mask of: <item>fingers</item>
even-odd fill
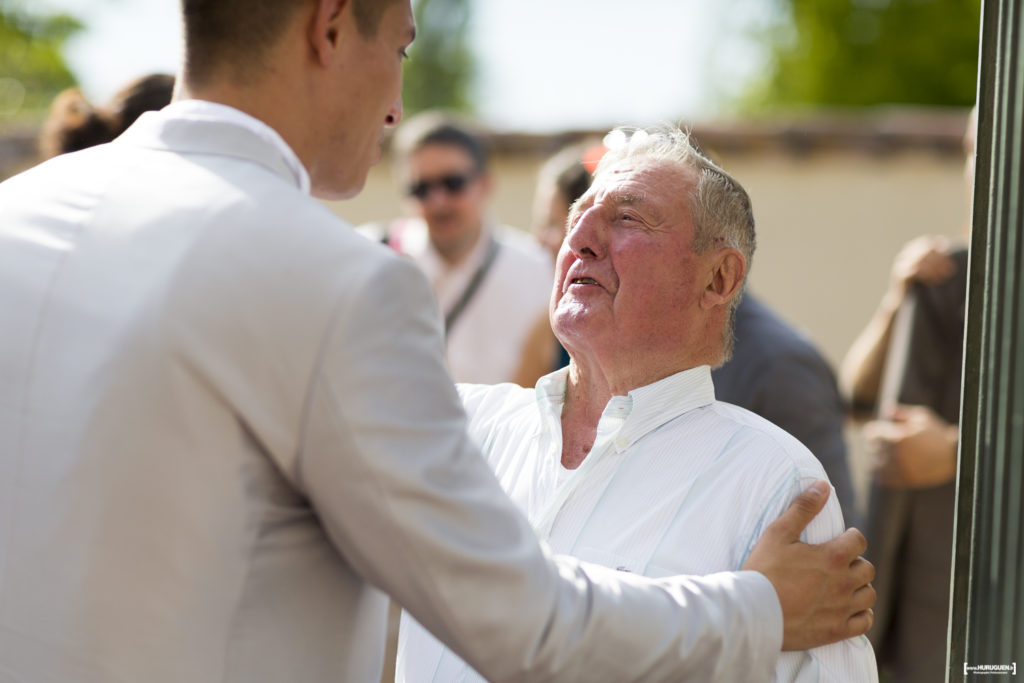
[[[874,576],[874,569],[872,565],[861,557],[867,546],[867,541],[863,534],[857,528],[851,528],[823,545],[838,565],[845,567],[850,566],[851,576],[866,577],[863,581],[854,585],[861,585],[870,582]]]
[[[895,427],[892,423],[884,421],[873,421],[866,424],[863,429],[863,434],[866,442],[871,451],[877,453],[886,454],[887,447],[894,441],[897,435]]]
[[[924,255],[917,264],[912,276],[914,280],[927,285],[932,285],[943,281],[952,275],[955,267],[953,262],[946,253],[933,251]]]
[[[908,406],[900,404],[894,404],[890,409],[887,419],[893,422],[900,422],[905,421],[911,413],[912,406]]]
[[[867,609],[852,616],[847,620],[846,627],[846,633],[843,637],[843,639],[857,636],[865,634],[873,625],[874,615],[872,609]]]
[[[955,265],[949,255],[950,244],[948,238],[933,236],[922,236],[911,241],[902,249],[895,259],[891,276],[903,289],[911,282],[916,281],[929,285],[944,281],[955,272]]]
[[[851,611],[855,614],[870,610],[877,600],[877,593],[871,584],[865,584],[859,588],[854,592],[851,604]]]
[[[871,582],[875,577],[875,568],[873,564],[860,555],[850,563],[852,573],[858,581],[858,585],[865,585]],[[854,536],[857,540],[857,546],[866,550],[867,545],[866,540],[863,535],[856,528],[851,528],[844,533],[849,533],[853,532]]]
[[[767,527],[764,536],[769,536],[778,541],[785,542],[794,542],[799,540],[800,535],[805,528],[823,508],[830,492],[830,488],[827,482],[820,480],[814,482],[798,496],[793,501],[788,508],[777,520]]]

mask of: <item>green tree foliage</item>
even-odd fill
[[[858,106],[891,103],[930,105],[970,105],[975,101],[979,31],[980,0],[777,0],[779,15],[788,19],[767,32],[772,57],[767,77],[749,92],[749,104],[771,107],[812,104],[836,106]]]
[[[56,93],[76,83],[61,54],[67,40],[83,27],[80,22],[67,14],[43,15],[24,9],[17,3],[3,2],[0,6],[0,116],[11,116],[23,111],[41,111],[47,109]]]
[[[417,34],[404,69],[403,99],[406,113],[411,114],[427,109],[442,108],[466,111],[471,110],[470,91],[474,74],[473,58],[467,39],[471,10],[470,0],[417,0],[414,6]]]

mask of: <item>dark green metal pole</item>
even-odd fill
[[[977,679],[980,667],[1010,667],[1024,657],[1024,501],[1024,298],[1022,294],[1022,267],[1024,263],[1024,218],[1022,211],[1024,172],[1024,55],[1021,50],[1024,22],[1020,0],[987,0],[983,1],[978,100],[978,132],[966,327],[958,477],[947,678],[952,683]],[[1008,673],[995,673],[989,668],[984,680],[1014,678]]]

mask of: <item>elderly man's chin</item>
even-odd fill
[[[570,297],[563,297],[555,306],[551,316],[552,330],[560,341],[585,334],[587,328],[596,324],[596,311],[585,303]]]

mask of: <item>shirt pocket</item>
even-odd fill
[[[572,554],[581,560],[620,571],[643,575],[646,561],[594,547],[582,546],[574,549]]]

